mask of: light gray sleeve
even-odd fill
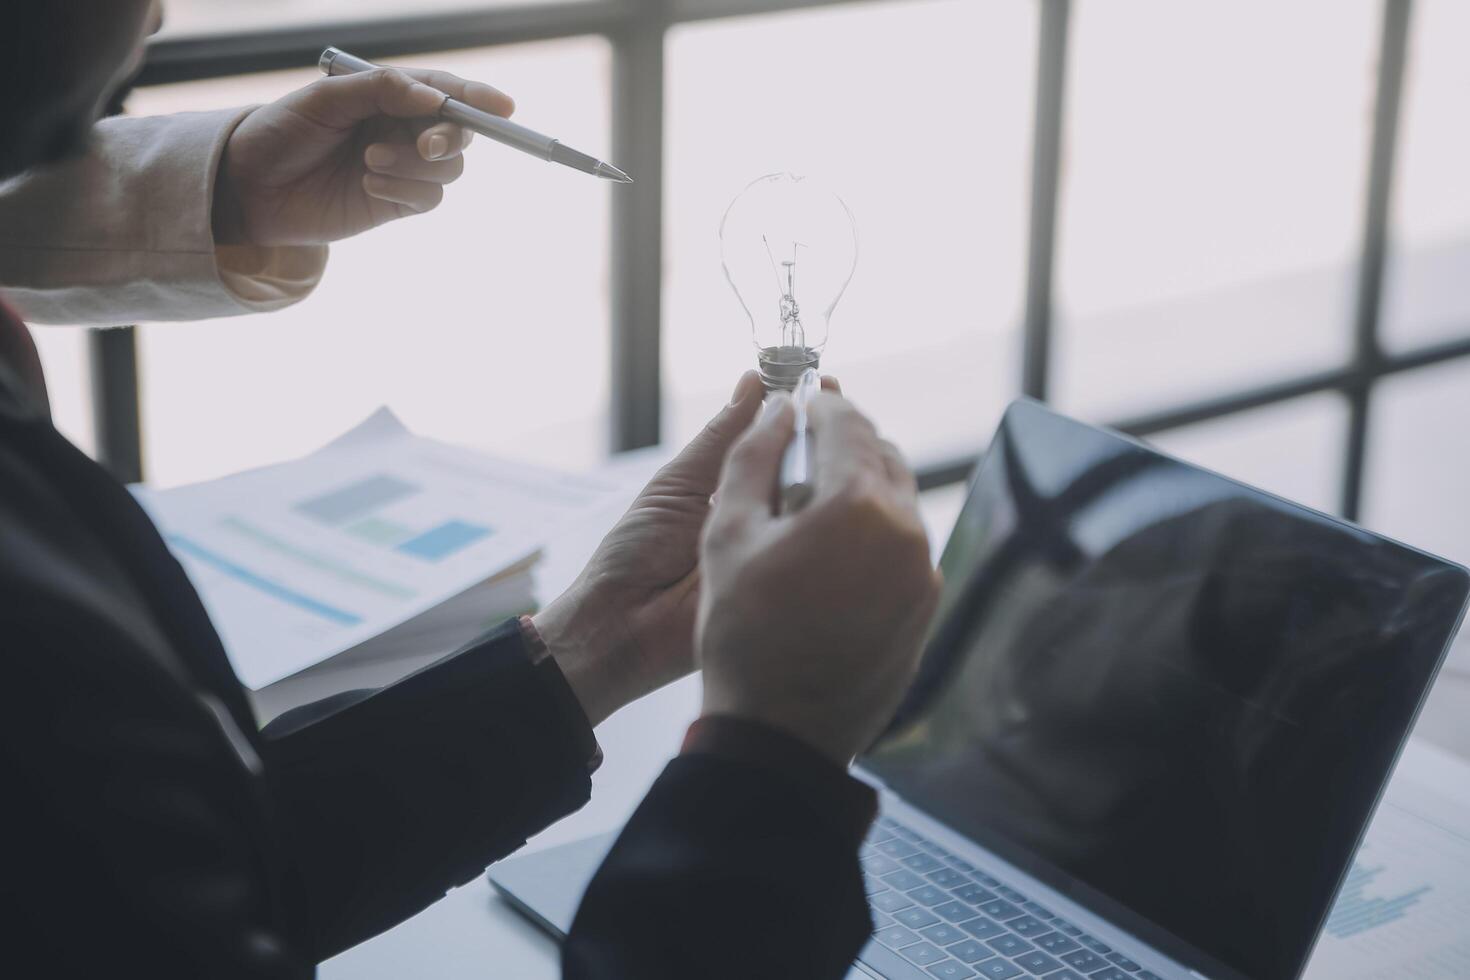
[[[191,320],[281,309],[307,296],[319,281],[327,259],[326,246],[287,247],[217,246],[213,242],[211,213],[215,178],[226,142],[248,109],[102,120],[85,156],[0,183],[0,289],[26,320],[42,323],[114,325],[153,320]]]

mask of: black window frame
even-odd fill
[[[611,217],[611,353],[609,449],[616,452],[657,444],[661,439],[662,382],[660,376],[665,47],[670,26],[706,20],[865,2],[861,0],[587,0],[528,5],[159,40],[151,44],[137,86],[161,85],[314,65],[321,48],[335,43],[369,58],[469,49],[597,34],[610,41],[612,62],[612,158],[640,179],[614,196]],[[1323,392],[1337,392],[1349,407],[1338,511],[1353,521],[1360,517],[1373,394],[1379,380],[1470,355],[1470,336],[1396,352],[1385,351],[1379,336],[1393,178],[1413,0],[1384,0],[1366,186],[1363,197],[1350,358],[1342,365],[1113,421],[1113,427],[1142,438]],[[1052,362],[1054,271],[1071,0],[1036,0],[1038,19],[1032,156],[1020,388],[1028,397],[1047,400]],[[131,330],[109,330],[91,338],[92,384],[99,458],[124,480],[143,478],[135,342]],[[922,490],[964,481],[984,447],[956,459],[921,460],[917,471]]]

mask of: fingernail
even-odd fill
[[[432,160],[436,160],[443,156],[448,147],[448,141],[442,134],[435,134],[428,140],[427,153],[428,159]]]
[[[396,153],[388,147],[379,144],[375,144],[366,150],[366,161],[369,166],[376,168],[385,168],[392,165],[396,157]]]

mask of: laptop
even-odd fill
[[[860,853],[875,928],[850,974],[898,980],[1039,977],[1056,980],[1290,980],[1300,977],[1381,793],[1463,615],[1470,583],[1465,568],[1159,453],[1138,441],[1066,418],[1035,402],[1011,405],[981,465],[940,561],[947,583],[918,675],[890,727],[858,761],[853,773],[879,789],[881,813]],[[564,936],[587,881],[612,842],[609,835],[506,861],[488,872],[494,887],[544,928]]]

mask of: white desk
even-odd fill
[[[324,963],[319,970],[323,980],[402,980],[466,980],[484,978],[550,980],[559,976],[556,944],[498,898],[483,877],[451,893],[414,918]],[[596,732],[606,760],[594,777],[592,799],[588,806],[530,840],[525,850],[535,850],[620,827],[677,748],[685,728],[698,712],[698,683],[690,677],[633,704],[604,723]],[[1417,732],[1427,739],[1470,759],[1470,679],[1459,673],[1442,677]],[[622,508],[617,507],[582,526],[568,529],[549,547],[541,578],[544,595],[553,595],[571,581]],[[337,690],[386,681],[385,671],[404,672],[409,666],[316,673],[307,683],[266,696],[266,713]],[[931,535],[941,545],[962,501],[961,491],[954,489],[927,494],[922,507]],[[618,464],[618,471],[627,477],[629,500],[663,458],[654,450]]]

